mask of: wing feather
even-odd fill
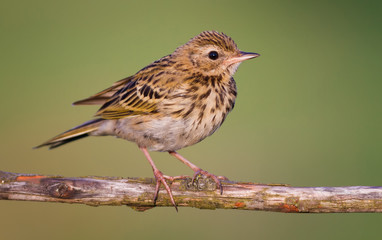
[[[163,96],[159,92],[155,90],[144,81],[140,79],[132,79],[114,93],[115,94],[106,101],[96,114],[96,116],[99,116],[105,119],[118,119],[123,118],[129,116],[143,114],[148,114],[157,112],[157,104]]]
[[[118,91],[122,88],[129,82],[132,80],[132,76],[127,78],[123,79],[116,82],[110,87],[104,90],[85,99],[80,100],[73,103],[73,105],[101,105],[105,103],[107,101]]]
[[[142,69],[136,74],[130,77],[121,80],[115,83],[110,87],[88,98],[72,103],[75,105],[102,105],[95,115],[105,119],[119,119],[134,115],[150,114],[158,112],[158,103],[166,97],[172,89],[176,87],[179,83],[180,78],[176,78],[173,73],[165,71],[163,67],[174,63],[169,60],[171,56],[166,56]]]

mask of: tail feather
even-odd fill
[[[38,146],[34,147],[35,148],[39,148],[45,146],[49,146],[49,150],[63,145],[76,140],[89,136],[90,133],[98,129],[104,119],[95,119],[90,121],[86,122],[59,135]]]

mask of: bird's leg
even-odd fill
[[[169,154],[175,157],[183,163],[189,167],[194,171],[194,173],[192,181],[196,180],[195,179],[199,174],[204,175],[211,178],[215,181],[217,189],[221,189],[220,190],[221,195],[223,192],[223,188],[220,179],[227,179],[226,177],[218,176],[215,175],[203,170],[186,159],[185,158],[175,151],[169,151]]]
[[[155,204],[158,197],[159,189],[160,189],[160,185],[163,184],[166,190],[169,195],[170,199],[176,210],[177,211],[178,211],[177,206],[175,202],[173,197],[172,192],[166,181],[166,179],[172,181],[176,178],[172,177],[163,174],[155,165],[150,155],[149,154],[147,149],[143,147],[140,147],[141,151],[142,151],[149,162],[153,170],[154,175],[156,179],[156,186],[154,200],[154,204]]]

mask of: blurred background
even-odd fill
[[[150,1],[14,1],[2,0],[0,10],[0,131],[0,170],[13,172],[58,175],[71,177],[88,175],[138,177],[152,177],[152,170],[135,144],[110,137],[88,138],[52,151],[45,149],[31,150],[37,145],[59,133],[90,119],[98,107],[72,107],[71,103],[108,87],[114,82],[132,74],[153,61],[172,52],[176,48],[204,30],[216,30],[224,32],[235,40],[241,50],[261,53],[261,57],[242,64],[235,76],[238,88],[238,97],[235,108],[221,128],[211,137],[196,145],[179,151],[187,158],[204,169],[232,180],[268,183],[286,183],[296,186],[382,185],[381,169],[382,145],[382,60],[381,1]],[[226,239],[254,237],[261,239],[371,239],[381,237],[382,214],[288,214],[231,210],[203,210],[182,207],[177,214],[173,208],[157,208],[141,213],[126,207],[94,207],[53,203],[0,201],[0,230],[2,239],[94,239],[161,238],[172,239]],[[165,153],[152,153],[153,159],[166,175],[193,174],[188,168]]]

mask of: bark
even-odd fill
[[[223,195],[216,188],[215,183],[211,179],[200,176],[193,183],[191,178],[176,180],[170,185],[176,202],[179,207],[192,207],[204,209],[231,209],[254,210],[294,213],[334,213],[357,212],[382,212],[382,187],[362,186],[332,187],[294,187],[278,184],[259,184],[243,182],[222,181],[223,185]],[[86,204],[92,206],[115,205],[127,205],[138,211],[143,211],[155,207],[173,207],[165,190],[161,187],[156,206],[153,202],[156,180],[149,178],[85,177],[71,178],[56,176],[48,176],[12,173],[0,171],[0,200],[13,200]]]

